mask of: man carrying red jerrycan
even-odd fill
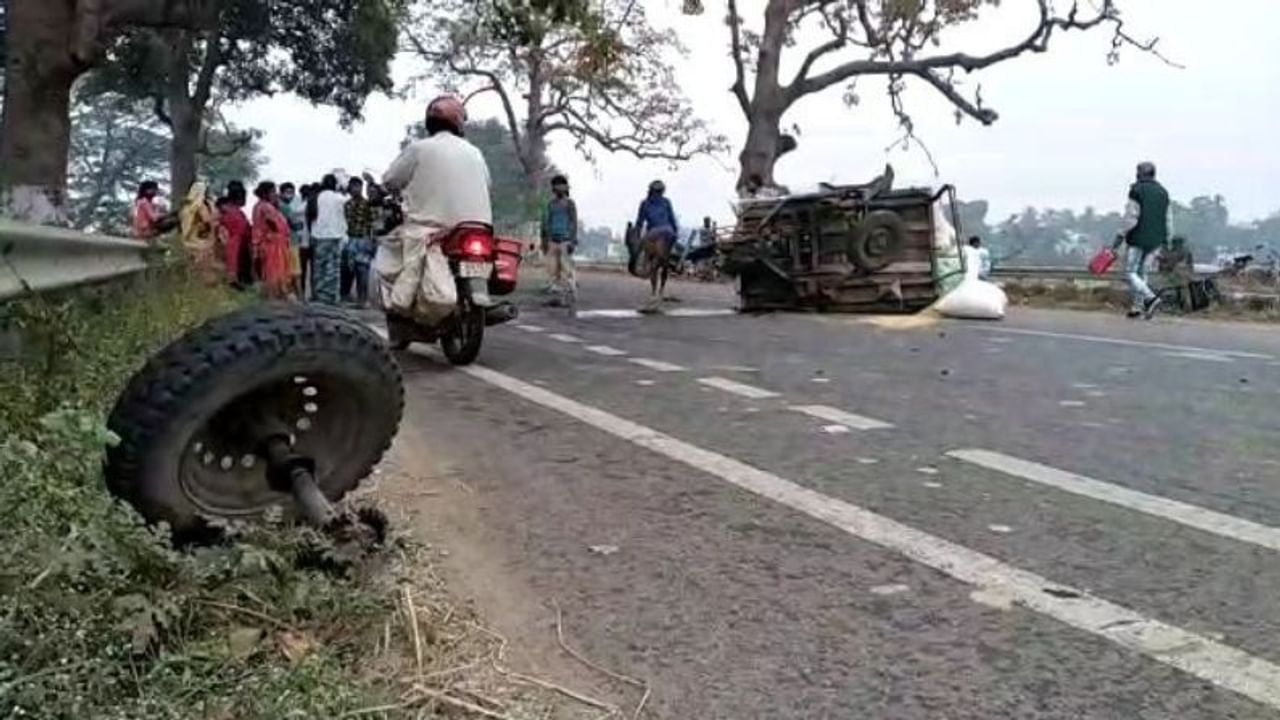
[[[1130,187],[1122,229],[1112,246],[1099,251],[1089,264],[1090,271],[1097,275],[1105,274],[1118,258],[1118,249],[1126,244],[1125,278],[1130,290],[1131,303],[1128,318],[1144,317],[1150,319],[1160,307],[1161,299],[1149,286],[1146,279],[1148,262],[1153,254],[1166,244],[1169,236],[1171,204],[1167,190],[1156,180],[1156,168],[1153,163],[1143,162],[1137,166],[1137,181]]]

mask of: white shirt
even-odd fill
[[[401,191],[406,218],[413,223],[449,228],[464,222],[493,223],[489,192],[490,177],[486,162],[480,150],[464,139],[447,132],[440,132],[433,136],[413,143],[406,147],[383,176],[383,184],[390,189]]]
[[[346,198],[340,193],[330,190],[324,190],[317,197],[317,214],[310,233],[312,238],[337,239],[345,239],[347,235],[347,226],[345,212]]]

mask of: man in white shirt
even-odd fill
[[[313,301],[336,306],[340,301],[341,247],[347,236],[347,226],[345,214],[346,197],[337,191],[338,185],[336,176],[328,173],[322,180],[320,190],[306,209],[311,227],[311,243],[313,255]]]
[[[454,96],[442,96],[429,103],[426,114],[426,128],[428,137],[408,145],[383,176],[383,185],[390,190],[401,192],[406,222],[446,230],[464,222],[493,223],[489,192],[490,177],[486,162],[480,150],[464,139],[466,112],[462,102]]]
[[[972,236],[969,240],[969,249],[966,254],[966,262],[976,264],[978,271],[978,278],[987,282],[991,279],[992,267],[992,262],[989,249],[982,246],[981,238],[977,236]]]

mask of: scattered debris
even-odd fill
[[[875,465],[880,462],[877,458],[863,457],[856,458],[856,462],[862,465]]]
[[[1007,611],[1012,610],[1015,598],[1013,592],[1006,588],[997,586],[975,589],[970,594],[970,599],[978,603],[998,610]]]
[[[1081,599],[1083,594],[1074,590],[1062,588],[1043,588],[1045,593],[1053,597],[1061,599]]]
[[[940,472],[936,467],[926,466],[917,468],[917,472],[926,475],[938,475]]]
[[[995,533],[1002,534],[1008,534],[1013,532],[1013,528],[1006,525],[995,524],[987,526],[989,530]]]
[[[839,424],[825,425],[821,429],[822,432],[828,434],[846,434],[852,430],[847,426]]]
[[[1059,402],[1059,405],[1063,407],[1076,408],[1084,407],[1088,404],[1086,402],[1078,400],[1064,400]]]
[[[910,587],[905,584],[889,584],[887,585],[882,585],[871,588],[870,592],[875,595],[882,596],[888,596],[902,594],[910,592]]]
[[[923,483],[924,487],[931,489],[939,489],[945,486],[942,483],[934,481],[927,481]]]
[[[616,545],[602,544],[589,546],[589,549],[592,553],[606,557],[617,553],[621,549]]]
[[[656,381],[649,379],[642,379],[636,381],[636,385],[645,387],[652,386],[656,385]]]

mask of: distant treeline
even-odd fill
[[[984,199],[958,203],[963,234],[983,236],[995,256],[1011,264],[1076,264],[1114,238],[1122,223],[1120,212],[1100,214],[1091,208],[1082,211],[1028,208],[993,225],[988,217],[989,205]],[[1247,224],[1231,224],[1226,199],[1219,195],[1194,197],[1189,203],[1174,202],[1173,211],[1173,233],[1187,238],[1199,262],[1212,262],[1220,253],[1241,252],[1264,246],[1280,247],[1280,211],[1264,220]]]

